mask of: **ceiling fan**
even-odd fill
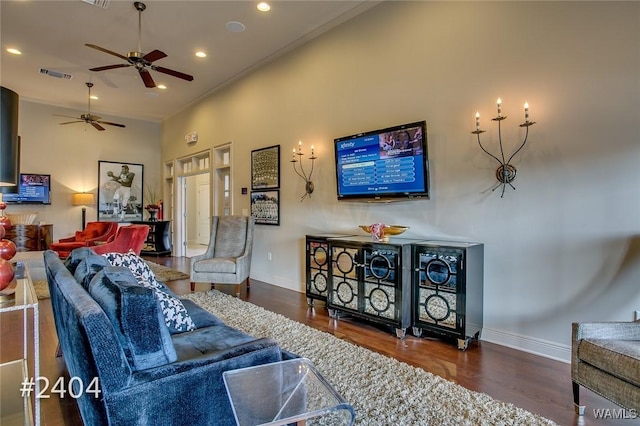
[[[158,50],[154,50],[146,54],[143,53],[141,47],[141,16],[146,7],[144,3],[136,1],[134,5],[139,14],[138,37],[138,46],[137,51],[130,52],[125,56],[107,49],[91,44],[85,44],[85,46],[92,48],[117,57],[128,62],[125,64],[118,64],[92,68],[89,71],[102,71],[119,68],[134,66],[137,70],[143,81],[146,87],[151,88],[157,87],[148,69],[156,71],[189,81],[193,81],[193,76],[184,73],[159,66],[152,63],[168,56],[163,52]]]
[[[115,126],[125,128],[126,126],[122,124],[100,120],[101,118],[100,116],[92,115],[90,110],[91,96],[91,88],[93,87],[93,83],[87,81],[86,85],[89,89],[88,104],[88,112],[85,114],[81,114],[80,117],[73,117],[61,115],[53,114],[56,116],[76,119],[74,121],[59,123],[61,125],[83,122],[90,124],[99,131],[103,131],[106,129],[100,124]]]

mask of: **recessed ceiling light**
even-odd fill
[[[7,52],[17,55],[21,55],[23,53],[19,50],[14,48],[6,48]]]
[[[204,58],[208,55],[204,52],[202,51],[198,51],[195,53],[195,57],[196,56],[200,58]]]
[[[266,12],[270,10],[271,8],[271,6],[266,2],[260,2],[257,6],[257,8],[259,11]]]
[[[228,31],[233,32],[242,32],[246,29],[245,25],[240,22],[234,21],[229,21],[231,22],[227,22],[225,26]]]
[[[163,84],[158,84],[156,87],[159,89],[167,89],[167,86]]]

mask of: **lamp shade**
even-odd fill
[[[0,100],[0,187],[17,187],[19,175],[19,149],[18,126],[18,119],[19,97],[16,93],[4,87],[1,87]]]
[[[94,196],[92,193],[88,193],[82,192],[84,193],[77,193],[73,194],[73,198],[72,203],[74,205],[90,205],[94,204]]]

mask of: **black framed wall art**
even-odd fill
[[[143,220],[143,201],[144,165],[124,162],[99,161],[98,168],[98,221],[127,222]]]
[[[251,151],[251,189],[256,190],[275,189],[280,187],[280,145],[277,145],[254,150]]]
[[[256,224],[271,225],[280,225],[280,213],[279,190],[270,190],[268,191],[252,191],[251,196],[251,214],[254,218]]]

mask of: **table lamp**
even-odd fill
[[[85,228],[86,222],[86,205],[93,205],[95,202],[93,193],[81,192],[83,193],[76,193],[73,195],[73,199],[72,203],[74,206],[78,205],[82,205],[82,230],[86,229]]]

